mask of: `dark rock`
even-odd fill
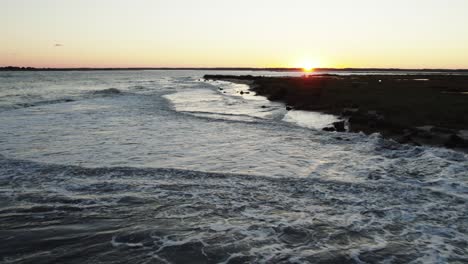
[[[384,119],[383,115],[382,115],[376,111],[374,110],[372,110],[367,112],[367,116],[371,119],[376,120],[382,120]]]
[[[261,108],[267,108],[267,106],[263,105],[262,104]]]
[[[417,136],[417,131],[412,131],[406,130],[405,129],[404,134],[397,138],[397,140],[399,143],[406,144],[411,144],[413,141],[413,137]]]
[[[406,130],[404,136],[408,135],[408,134],[412,136],[416,136],[423,139],[430,139],[434,137],[433,133],[429,132],[428,130],[424,130],[419,128],[417,128],[407,132]]]
[[[346,131],[345,126],[345,121],[337,121],[339,122],[334,122],[333,125],[336,130],[336,131],[340,132],[344,132]]]
[[[341,115],[344,116],[351,116],[358,112],[360,110],[357,108],[344,108],[342,111]]]
[[[245,93],[242,91],[240,91],[240,94],[243,95]]]
[[[250,92],[243,92],[246,94],[250,94]]]
[[[468,142],[462,138],[455,134],[452,134],[445,143],[445,146],[452,148],[464,148],[468,147]]]
[[[413,140],[411,136],[412,135],[404,135],[400,137],[399,137],[395,140],[397,140],[397,142],[404,144],[409,144],[413,142]]]
[[[268,99],[272,101],[283,100],[287,97],[288,92],[286,88],[282,87],[271,88],[270,86],[270,89],[268,91],[263,94],[266,95]],[[262,94],[261,91],[260,94]]]
[[[401,127],[395,127],[390,123],[384,121],[384,116],[379,114],[375,111],[369,111],[365,113],[357,112],[348,118],[350,130],[355,132],[357,128],[363,129],[363,131],[371,133],[385,129],[399,130]]]
[[[433,132],[438,133],[453,134],[457,132],[456,130],[447,128],[439,127],[434,127],[429,131]]]
[[[407,144],[417,146],[422,146],[415,140],[419,138],[419,134],[418,131],[412,131],[406,130],[403,135],[395,137],[394,139],[398,142],[402,144]]]
[[[370,120],[366,117],[362,115],[358,114],[356,115],[354,115],[350,117],[348,121],[352,124],[354,123],[358,123],[363,124],[361,123],[366,123]]]
[[[336,131],[335,127],[326,127],[321,130],[331,132]]]
[[[224,89],[222,88],[217,88],[222,91]]]
[[[289,111],[293,109],[291,106],[286,106],[286,110]]]

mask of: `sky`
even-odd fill
[[[468,0],[278,0],[45,0],[0,0],[0,66],[63,67],[308,67],[442,68],[468,68]]]

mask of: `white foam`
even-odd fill
[[[255,96],[254,92],[250,91],[247,85],[224,82],[209,82],[215,87],[200,89],[183,90],[163,96],[169,100],[177,111],[186,112],[197,116],[210,117],[217,119],[235,120],[246,121],[250,121],[254,118],[272,119],[276,117],[280,112],[282,117],[285,112],[281,104],[272,102],[261,96]],[[245,117],[251,117],[250,119]],[[240,93],[242,90],[243,94]]]
[[[339,121],[339,119],[337,116],[329,114],[325,114],[317,112],[297,110],[290,110],[285,116],[283,120],[289,122],[308,128],[315,129],[319,130],[331,125],[333,123]]]

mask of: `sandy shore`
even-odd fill
[[[246,76],[206,75],[205,79],[230,81],[250,85],[251,89],[260,95],[266,96],[270,100],[284,102],[289,109],[317,111],[342,116],[343,122],[338,122],[325,129],[329,131],[350,132],[364,132],[368,134],[378,132],[387,138],[391,138],[399,142],[417,145],[424,145],[441,146],[468,152],[468,76],[458,75],[355,75],[349,76],[327,75],[313,75],[306,77],[262,77]]]

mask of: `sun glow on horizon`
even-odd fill
[[[305,65],[302,67],[303,71],[308,72],[310,72],[314,70],[314,67],[310,65]]]
[[[0,30],[2,38],[0,46],[0,66],[61,67],[125,68],[130,67],[178,67],[289,68],[295,68],[299,71],[312,72],[319,68],[347,68],[468,69],[468,27],[464,26],[468,24],[468,0],[441,1],[435,0],[417,1],[397,0],[379,1],[365,0],[355,1],[339,0],[331,1],[309,0],[285,1],[269,1],[267,6],[262,0],[217,1],[213,0],[193,1],[135,0],[81,0],[77,1],[37,0],[0,0]],[[243,19],[239,19],[239,14],[243,14]]]
[[[319,68],[319,63],[316,61],[308,60],[304,60],[296,64],[298,68],[304,69],[303,70],[303,71],[308,72],[312,72],[314,69]]]

